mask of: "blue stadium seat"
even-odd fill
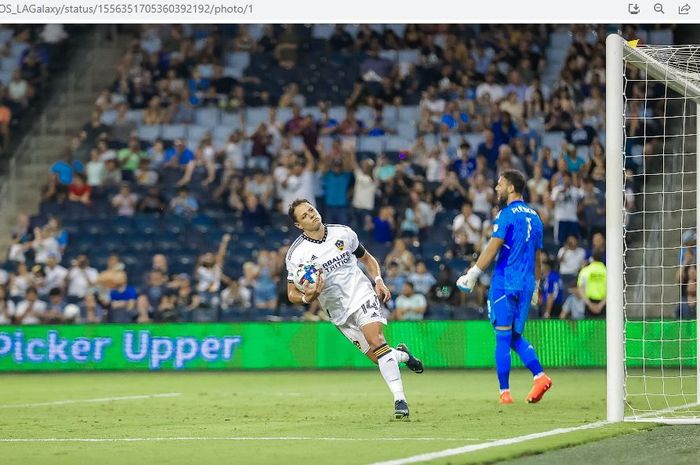
[[[336,120],[339,123],[346,118],[346,111],[345,107],[339,106],[334,106],[330,108],[329,113],[329,117]]]
[[[398,109],[398,117],[399,121],[413,121],[417,123],[420,119],[420,111],[418,106],[400,106]]]
[[[371,152],[378,154],[383,152],[385,148],[385,137],[381,136],[379,137],[359,136],[358,139],[357,146],[358,150],[364,151]]]
[[[399,121],[395,123],[395,127],[398,136],[404,139],[407,139],[411,141],[411,146],[413,145],[413,141],[416,136],[416,125],[414,121]]]
[[[386,143],[384,149],[384,150],[388,151],[403,152],[409,152],[413,144],[412,140],[405,138],[401,136],[385,136]]]
[[[320,109],[316,106],[312,106],[310,107],[304,107],[302,110],[302,114],[305,115],[312,115],[315,120],[319,120],[322,117]]]
[[[202,126],[207,127],[211,130],[217,125],[219,124],[219,109],[210,107],[206,107],[204,108],[197,108],[195,111],[195,120],[196,124]]]
[[[256,128],[259,124],[264,122],[268,119],[268,115],[269,111],[266,107],[250,107],[246,109],[245,119],[246,121],[246,127],[251,126]]]
[[[158,125],[143,125],[138,127],[138,135],[141,140],[144,140],[149,142],[153,142],[160,137],[161,133],[161,127]]]
[[[189,147],[196,147],[199,143],[204,137],[207,133],[211,133],[213,129],[212,127],[197,125],[190,125],[187,129],[187,134],[186,136],[189,142],[190,140]]]
[[[141,110],[129,110],[127,113],[127,119],[132,122],[136,123],[137,125],[141,125],[143,122],[143,111]]]
[[[293,112],[292,108],[286,107],[282,108],[278,108],[277,111],[277,121],[284,125],[286,122],[290,120],[293,116]]]
[[[163,125],[161,129],[161,136],[163,139],[173,141],[177,139],[182,139],[186,138],[187,134],[187,127],[182,124],[176,124],[172,125]]]
[[[551,148],[552,152],[556,158],[561,150],[562,143],[565,141],[565,134],[562,132],[553,132],[546,132],[543,136],[542,145]]]
[[[243,129],[239,113],[222,112],[219,125],[225,127],[228,134],[232,132],[236,129]]]

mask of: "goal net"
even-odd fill
[[[607,48],[606,145],[606,182],[608,294],[608,420],[656,421],[674,423],[700,423],[698,352],[696,231],[698,224],[698,178],[697,174],[698,108],[700,101],[700,46],[643,46],[614,35],[608,38]]]

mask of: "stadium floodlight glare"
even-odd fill
[[[700,45],[661,46],[639,45],[637,41],[627,41],[618,35],[607,37],[606,64],[606,185],[607,285],[607,415],[609,421],[648,421],[670,423],[700,423],[699,318],[688,316],[688,286],[681,285],[678,278],[697,266],[696,261],[685,260],[686,254],[697,257],[695,242],[700,215],[700,178],[697,174],[698,120],[700,116]]]

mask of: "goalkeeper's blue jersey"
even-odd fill
[[[543,225],[537,213],[522,200],[516,200],[501,210],[495,219],[492,236],[504,241],[497,258],[491,284],[491,288],[511,290],[534,290],[535,274],[535,257],[537,249],[542,249],[543,233]]]

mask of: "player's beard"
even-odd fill
[[[505,197],[501,195],[501,194],[497,192],[497,204],[500,210],[506,207],[508,202],[507,201],[507,196]]]

